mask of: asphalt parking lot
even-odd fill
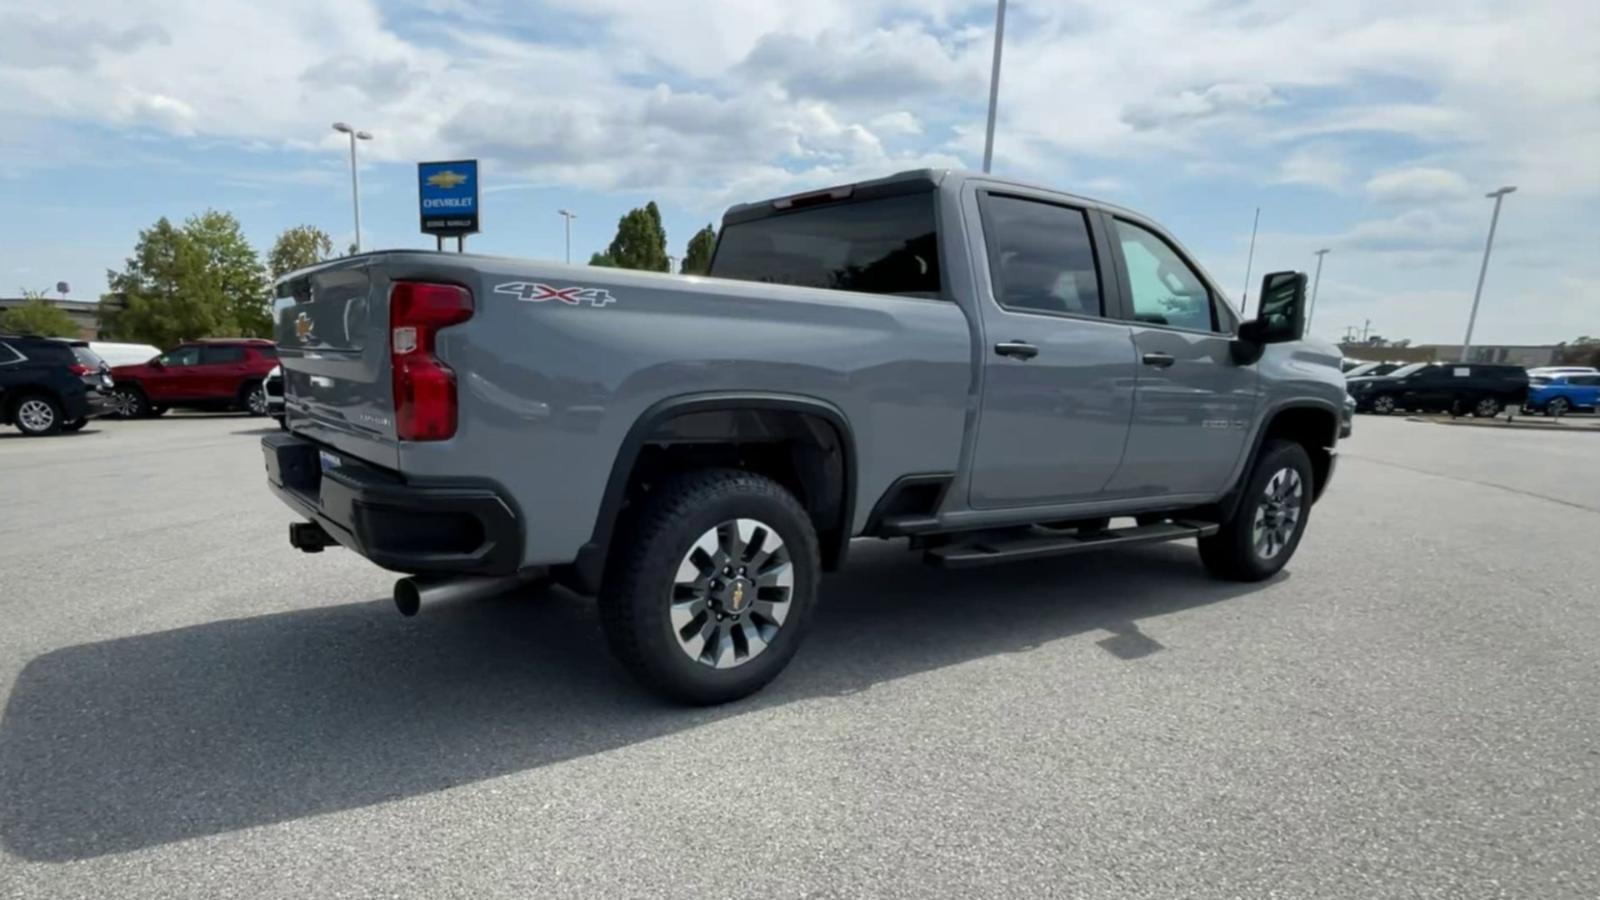
[[[753,700],[710,711],[666,707],[640,694],[604,653],[592,604],[566,593],[439,606],[402,620],[387,600],[393,577],[343,550],[303,556],[285,543],[290,513],[262,486],[259,419],[172,415],[160,420],[95,424],[79,435],[43,440],[0,435],[0,897],[767,897],[900,896],[1593,898],[1600,877],[1600,592],[1596,587],[1600,435],[1444,427],[1365,416],[1287,574],[1257,587],[1210,581],[1188,545],[1167,545],[995,569],[941,574],[890,544],[857,543],[850,568],[825,584],[822,614],[789,672]]]

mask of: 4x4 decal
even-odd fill
[[[558,287],[536,282],[511,282],[495,285],[494,292],[516,296],[520,301],[538,303],[555,300],[568,305],[588,304],[598,308],[617,302],[615,298],[605,289],[581,287]]]

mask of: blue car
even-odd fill
[[[1530,378],[1530,387],[1527,404],[1529,410],[1551,416],[1560,416],[1578,410],[1594,411],[1600,404],[1600,374],[1561,374],[1544,376],[1536,375]]]

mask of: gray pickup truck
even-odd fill
[[[432,252],[398,251],[352,255],[280,279],[274,306],[289,431],[262,438],[270,487],[306,521],[290,526],[292,544],[310,552],[339,543],[400,574],[394,599],[406,614],[432,598],[498,591],[542,577],[597,596],[611,650],[647,686],[683,702],[719,703],[757,691],[789,662],[815,609],[819,572],[843,566],[852,538],[904,538],[934,566],[973,566],[1194,537],[1205,565],[1219,577],[1256,581],[1275,574],[1297,549],[1313,503],[1328,486],[1348,412],[1337,350],[1302,338],[1305,275],[1281,271],[1263,279],[1258,317],[1243,322],[1193,256],[1149,218],[1093,200],[971,173],[919,171],[729,209],[707,278]]]

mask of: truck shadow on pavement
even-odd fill
[[[803,699],[847,695],[880,683],[996,654],[1025,652],[1067,636],[1104,631],[1103,637],[1050,649],[1054,653],[1110,653],[1132,664],[1164,648],[1134,621],[1209,604],[1264,588],[1210,580],[1189,546],[1163,545],[986,570],[947,572],[925,568],[899,545],[857,543],[847,572],[824,581],[820,611],[798,656],[780,679],[750,700],[710,710],[667,706],[640,692],[606,654],[593,602],[558,590],[530,601],[515,598],[437,606],[408,621],[391,612],[387,599],[225,621],[61,649],[34,659],[20,673],[0,724],[0,842],[12,853],[35,862],[79,860],[402,799],[604,751]]]

